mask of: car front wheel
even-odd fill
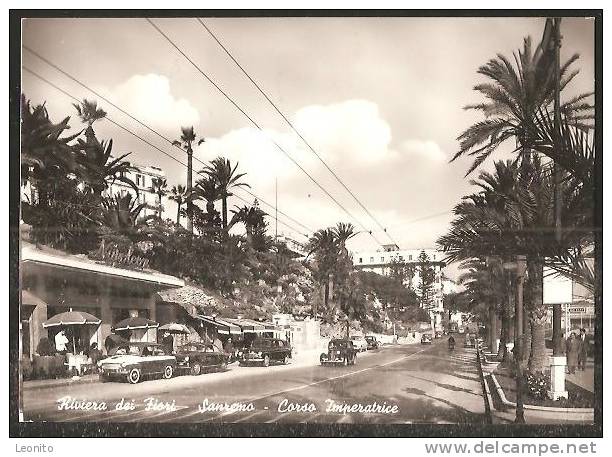
[[[283,360],[283,364],[286,365],[289,363],[289,359],[287,355],[285,355]]]
[[[349,364],[348,357],[344,357],[343,362],[343,366],[347,366]]]
[[[168,379],[172,378],[173,374],[173,367],[169,365],[167,366],[166,366],[163,373],[163,377],[164,379]]]
[[[141,371],[137,368],[132,368],[128,374],[127,378],[129,383],[133,384],[137,384],[140,380],[141,376]]]
[[[200,364],[198,363],[194,363],[191,368],[191,374],[195,376],[200,375],[202,369]]]
[[[268,367],[270,363],[270,359],[268,355],[265,355],[263,361],[263,365],[264,367]]]

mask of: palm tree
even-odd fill
[[[140,214],[145,207],[147,205],[143,203],[137,204],[137,200],[133,199],[131,194],[127,193],[124,195],[116,195],[112,197],[108,197],[102,201],[103,214],[102,214],[104,225],[107,228],[115,235],[126,236],[132,240],[137,234],[137,229],[141,221]]]
[[[348,256],[348,252],[346,246],[346,242],[357,234],[355,231],[355,227],[350,223],[339,222],[333,229],[336,237],[337,242],[341,250]]]
[[[181,209],[182,205],[186,203],[187,199],[187,192],[185,186],[181,185],[173,186],[170,192],[169,199],[177,203],[177,213],[176,224],[180,226],[180,221]]]
[[[134,168],[129,162],[124,160],[132,153],[123,154],[116,158],[112,157],[112,151],[113,143],[112,139],[107,141],[99,141],[93,134],[87,135],[86,131],[86,141],[79,137],[75,151],[75,155],[78,166],[76,170],[76,173],[86,186],[96,195],[100,196],[113,182],[118,181],[126,183],[138,193],[138,186],[127,176]]]
[[[161,219],[163,210],[162,201],[162,197],[168,193],[167,188],[168,187],[167,182],[165,178],[152,178],[152,184],[149,190],[157,195],[158,199],[158,215]]]
[[[193,143],[197,140],[197,145],[200,145],[206,141],[202,138],[197,139],[193,126],[189,127],[181,127],[181,135],[180,140],[173,141],[173,145],[181,148],[186,151],[188,158],[186,192],[187,190],[188,195],[192,195],[192,178],[193,166],[192,162],[193,158]],[[187,229],[190,233],[193,233],[193,203],[190,198],[187,202],[187,214],[188,218]]]
[[[202,171],[212,178],[218,186],[222,203],[222,226],[226,233],[228,228],[227,199],[234,194],[230,191],[237,187],[250,187],[249,184],[240,181],[247,173],[236,173],[239,163],[232,167],[230,160],[222,157],[218,157],[208,164]]]
[[[73,104],[73,105],[77,111],[78,115],[82,122],[86,124],[90,127],[98,120],[105,118],[107,114],[103,109],[97,107],[97,102],[94,100],[90,101],[85,99],[79,104]]]
[[[514,54],[516,68],[508,58],[500,54],[478,69],[478,73],[486,77],[490,82],[478,84],[473,88],[484,97],[486,101],[465,106],[465,110],[476,110],[483,113],[484,120],[479,121],[467,129],[457,138],[460,143],[460,149],[451,160],[452,161],[465,154],[476,158],[468,170],[466,176],[472,172],[500,146],[508,140],[516,141],[516,151],[522,154],[528,153],[533,147],[536,117],[542,110],[547,111],[553,102],[555,88],[550,63],[539,57],[539,48],[533,53],[531,37],[524,38],[523,50]],[[582,113],[591,111],[592,105],[586,102],[592,93],[583,93],[563,103],[560,110],[580,124],[591,115],[582,116]],[[579,58],[575,53],[560,68],[560,87],[562,91],[579,72],[576,70],[571,71],[572,64]]]

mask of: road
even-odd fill
[[[124,383],[86,383],[38,389],[24,389],[24,419],[36,421],[167,422],[338,423],[479,423],[484,418],[484,404],[473,349],[458,348],[450,355],[444,341],[436,341],[433,345],[391,346],[359,354],[356,365],[347,367],[289,365],[268,367],[230,367],[226,372],[177,377],[169,380],[148,380],[134,386]],[[93,402],[88,405],[99,409],[65,409],[72,399]],[[123,399],[125,409],[116,410],[116,405]]]

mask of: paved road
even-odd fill
[[[137,385],[122,383],[94,383],[39,389],[26,389],[24,393],[24,419],[38,421],[184,422],[321,423],[472,423],[483,421],[484,406],[473,349],[459,348],[450,355],[443,341],[429,346],[391,346],[359,355],[355,366],[344,367],[318,366],[232,367],[224,373],[210,373],[199,376],[183,376],[167,380],[149,380]],[[58,400],[67,396],[80,401],[96,402],[99,408],[104,401],[107,410],[88,410],[60,409]],[[116,410],[115,405],[122,400],[134,403],[134,409]],[[146,410],[147,398],[149,406],[155,404],[161,409]]]

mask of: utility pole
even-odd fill
[[[278,235],[278,179],[279,178],[275,177],[275,241],[277,241]]]
[[[560,28],[561,18],[553,18],[553,37],[552,44],[554,47],[554,141],[556,152],[559,155],[560,135],[560,53],[561,41]],[[562,239],[562,222],[561,217],[563,201],[562,186],[563,171],[555,159],[553,163],[554,197],[555,240],[560,246]],[[553,304],[553,356],[563,356],[563,339],[561,333],[561,303]]]

